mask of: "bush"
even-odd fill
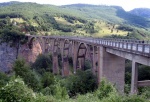
[[[90,93],[88,93],[84,95],[78,95],[76,100],[78,100],[74,102],[99,102],[99,99],[92,94]]]
[[[78,72],[74,75],[72,75],[66,78],[62,83],[66,88],[68,90],[69,94],[71,97],[76,95],[79,94],[85,94],[85,93],[94,91],[97,87],[97,82],[96,78],[91,72],[87,70],[88,71],[76,71]]]
[[[105,98],[110,97],[111,92],[116,92],[115,88],[109,83],[104,80],[103,79],[100,83],[100,84],[99,88],[95,91],[95,95],[100,99],[101,99]]]
[[[42,78],[41,83],[42,81],[42,86],[45,88],[51,86],[52,84],[53,86],[55,82],[54,75],[53,74],[49,72],[45,72]]]
[[[130,96],[128,96],[124,98],[122,102],[148,102],[148,100],[144,99],[145,98],[140,96],[134,95]]]
[[[7,85],[5,84],[9,81],[9,77],[5,74],[1,72],[0,73],[0,88],[5,85]]]
[[[27,87],[22,80],[23,79],[17,78],[12,80],[9,82],[9,83],[0,89],[0,99],[4,102],[31,102],[35,97],[35,95],[32,90]]]
[[[59,102],[52,96],[45,96],[41,94],[37,94],[37,96],[35,100],[32,102]]]
[[[47,87],[41,90],[41,92],[45,95],[54,95],[55,91],[55,86],[53,85],[48,87]]]
[[[55,84],[55,88],[54,97],[57,99],[64,100],[69,98],[66,88],[61,86],[59,82]]]
[[[14,64],[13,68],[15,72],[16,77],[17,76],[20,76],[29,87],[30,87],[35,91],[39,90],[41,87],[41,83],[40,82],[36,77],[35,73],[32,72],[34,71],[31,71],[30,67],[27,65],[26,64],[24,60],[22,59],[17,59]]]
[[[50,55],[41,55],[43,54],[39,55],[34,63],[32,64],[32,68],[33,68],[38,72],[41,74],[42,74],[46,71],[52,72],[52,56]]]

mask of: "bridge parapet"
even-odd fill
[[[141,55],[143,56],[150,57],[150,42],[148,41],[139,40],[129,39],[120,39],[100,38],[84,37],[67,36],[40,36],[32,35],[28,35],[26,36],[33,37],[41,37],[49,39],[65,39],[63,40],[67,39],[71,41],[83,42],[84,43],[91,45],[99,46],[103,46],[109,48],[115,49],[128,52]]]

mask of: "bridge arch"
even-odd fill
[[[71,48],[70,49],[71,44],[70,40],[66,39],[65,39],[63,43],[62,54],[62,75],[64,76],[68,76],[70,71],[69,68],[69,51]]]
[[[85,70],[84,69],[85,60],[86,54],[88,49],[87,44],[83,43],[80,43],[78,47],[77,55],[76,68],[77,69]]]
[[[71,44],[69,40],[67,39],[65,39],[63,46],[63,56],[61,57],[66,58],[68,58],[69,54],[69,52]]]

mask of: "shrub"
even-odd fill
[[[1,72],[0,73],[0,88],[5,85],[7,85],[5,84],[9,81],[9,77],[5,74]]]
[[[32,88],[32,89],[36,91],[40,89],[41,87],[40,81],[37,79],[35,73],[32,72],[34,71],[31,71],[30,67],[27,65],[26,64],[24,60],[22,59],[17,59],[14,64],[13,68],[15,72],[16,77],[17,76],[20,76],[28,86]]]
[[[101,99],[105,98],[110,97],[111,92],[115,92],[116,91],[114,87],[109,83],[104,80],[103,79],[100,83],[100,84],[99,88],[95,91],[95,95],[100,99]]]
[[[68,99],[69,98],[66,88],[61,86],[59,82],[55,84],[55,90],[54,95],[56,99],[65,100],[63,99]]]
[[[52,56],[50,55],[41,55],[43,54],[39,55],[34,63],[32,64],[32,68],[33,68],[38,72],[41,74],[42,74],[46,71],[52,72]]]
[[[88,71],[76,71],[78,72],[74,75],[72,75],[66,78],[62,83],[66,88],[68,90],[69,94],[71,97],[76,95],[79,94],[85,94],[85,93],[94,91],[97,87],[97,82],[96,78],[91,72],[87,70]]]
[[[59,102],[52,96],[45,96],[41,94],[37,94],[37,96],[35,100],[32,102]]]
[[[55,86],[53,85],[48,87],[47,87],[41,90],[41,92],[45,95],[54,95],[55,91]]]
[[[99,102],[99,99],[92,94],[90,93],[88,93],[84,95],[78,95],[76,100],[78,100],[74,102]]]
[[[9,83],[0,89],[0,99],[4,102],[31,102],[35,97],[35,95],[32,90],[27,87],[22,80],[23,79],[17,78],[15,79],[14,79],[10,81],[9,82]]]
[[[128,96],[124,98],[122,102],[148,102],[148,100],[144,99],[145,98],[140,96],[134,95],[130,96]]]
[[[42,86],[45,88],[50,86],[54,84],[55,82],[54,75],[53,74],[49,72],[45,72],[42,78],[41,83],[42,81]]]

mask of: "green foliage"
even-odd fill
[[[85,60],[84,70],[88,70],[92,68],[92,65],[90,60]]]
[[[116,91],[114,87],[109,83],[104,80],[102,80],[99,87],[95,92],[95,95],[100,99],[106,98],[111,96],[110,95],[111,93]]]
[[[1,72],[0,73],[0,88],[5,85],[7,85],[5,84],[9,81],[9,77],[5,74]]]
[[[146,97],[146,98],[150,99],[150,87],[141,87],[143,88],[139,88],[139,94]]]
[[[43,75],[41,80],[43,88],[50,87],[48,86],[54,85],[55,81],[55,79],[53,74],[49,72],[45,72]]]
[[[0,34],[1,42],[5,42],[10,43],[14,45],[16,45],[18,43],[24,43],[26,41],[25,36],[17,27],[12,25],[10,21],[10,18],[8,17],[6,18],[5,19],[0,21],[0,27],[1,31]]]
[[[41,85],[35,74],[34,72],[33,74],[33,70],[32,72],[30,68],[28,65],[27,66],[24,60],[22,59],[17,59],[14,64],[13,69],[15,71],[15,75],[18,76],[19,76],[23,79],[26,84],[34,90],[36,91],[40,89],[41,87]]]
[[[55,91],[54,96],[56,99],[65,100],[63,99],[68,99],[69,98],[66,88],[61,86],[59,82],[58,84],[57,81],[55,85]]]
[[[130,95],[132,96],[128,96],[123,99],[122,102],[147,102],[149,101],[144,98],[145,97],[134,95]]]
[[[97,96],[96,98],[94,95],[95,94],[88,93],[84,95],[78,95],[76,99],[77,102],[99,102],[100,101]]]
[[[32,64],[32,68],[33,68],[38,72],[41,74],[42,74],[46,71],[52,72],[52,56],[50,55],[41,55],[43,54],[39,55],[34,63]]]
[[[51,86],[41,89],[41,93],[43,93],[45,95],[54,95],[55,91],[55,85],[51,85]]]
[[[17,78],[12,80],[9,82],[9,83],[0,89],[0,98],[2,101],[3,102],[31,102],[35,97],[35,96],[32,90],[27,87],[22,80],[23,79]]]
[[[67,89],[69,94],[71,97],[76,95],[79,94],[85,94],[85,93],[94,91],[97,87],[97,82],[96,78],[91,72],[87,70],[88,71],[82,72],[84,71],[76,71],[78,72],[74,75],[72,75],[66,78],[62,83],[66,88]]]
[[[36,99],[31,102],[57,102],[57,98],[56,100],[53,96],[48,96],[41,94],[37,94],[36,97]]]

